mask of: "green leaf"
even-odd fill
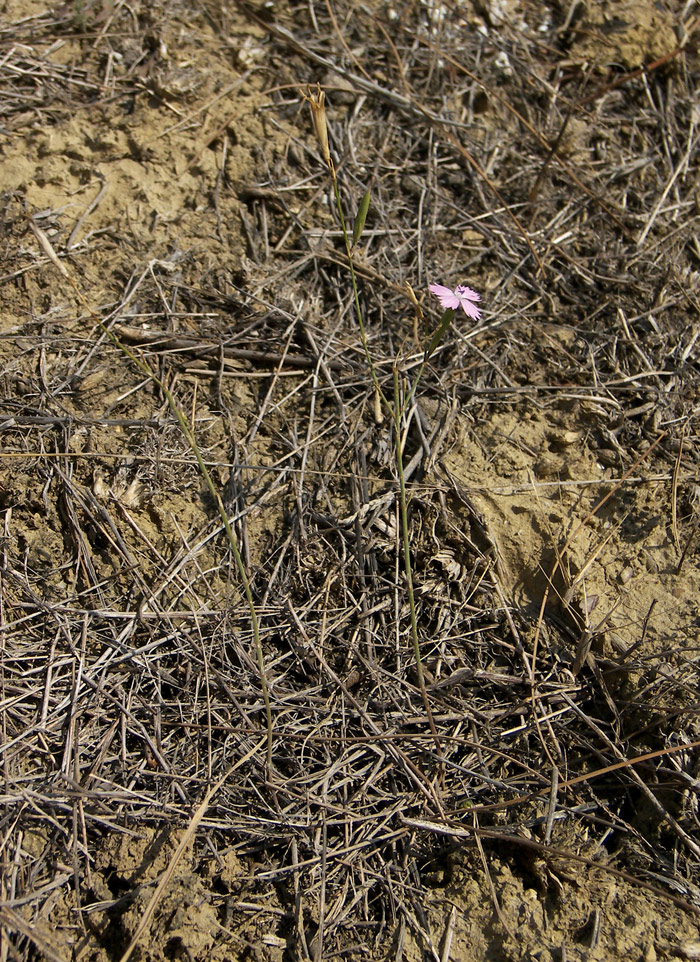
[[[360,203],[357,215],[355,219],[353,231],[353,239],[352,243],[353,247],[356,245],[363,231],[370,203],[370,191],[368,190],[364,195]]]
[[[433,335],[429,344],[425,351],[424,360],[427,361],[434,352],[440,343],[447,329],[454,318],[455,312],[452,308],[447,308],[442,316],[438,327]]]

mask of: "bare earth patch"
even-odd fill
[[[69,3],[8,0],[0,17],[0,298],[2,813],[0,880],[0,960],[215,960],[576,960],[696,958],[700,950],[698,401],[700,392],[698,17],[687,3],[669,2],[322,4]],[[427,284],[470,284],[483,294],[481,322],[458,315],[427,364],[400,426],[409,502],[408,536],[428,717],[413,649],[400,520],[395,430],[378,401],[358,325],[345,247],[328,174],[301,91],[319,82],[326,92],[330,146],[349,223],[368,188],[371,208],[354,256],[370,354],[383,392],[408,391],[441,314]],[[257,614],[274,734],[269,755],[261,674],[250,610],[219,510],[219,498],[238,541]],[[215,499],[166,394],[174,397],[216,485]]]

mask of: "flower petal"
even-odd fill
[[[463,298],[459,301],[461,306],[467,316],[476,321],[480,320],[481,316],[481,312],[471,301],[466,298]]]
[[[444,308],[457,309],[460,304],[460,298],[450,289],[441,285],[433,284],[428,286],[430,292],[439,298],[441,306]]]
[[[459,298],[466,298],[472,301],[481,301],[481,295],[474,290],[466,286],[461,285],[456,288],[455,293]]]

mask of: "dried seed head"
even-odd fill
[[[332,170],[333,166],[330,154],[327,127],[325,107],[325,92],[321,90],[320,86],[317,82],[315,91],[310,85],[307,85],[306,90],[301,92],[303,98],[311,105],[313,120],[317,138],[320,146],[323,157],[328,166]]]

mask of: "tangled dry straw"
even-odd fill
[[[533,577],[542,605],[516,592],[484,508],[443,463],[459,428],[479,438],[480,424],[500,411],[570,412],[613,469],[607,479],[560,479],[596,496],[578,518],[597,518],[601,498],[622,517],[628,493],[651,477],[664,479],[678,577],[697,565],[698,217],[698,70],[688,18],[677,48],[647,71],[597,71],[562,55],[572,24],[543,40],[525,26],[503,23],[497,32],[453,28],[418,4],[403,5],[397,20],[364,7],[314,5],[293,17],[242,9],[266,50],[264,123],[284,151],[259,142],[257,177],[242,186],[219,181],[210,203],[219,218],[225,191],[240,199],[246,254],[238,272],[224,272],[194,256],[145,258],[110,280],[120,297],[96,308],[107,327],[148,360],[189,412],[205,458],[217,477],[248,566],[259,619],[273,718],[272,766],[264,755],[265,713],[249,617],[215,508],[201,493],[197,466],[164,402],[86,317],[70,313],[67,287],[56,320],[34,301],[3,356],[2,727],[2,904],[15,958],[30,958],[41,937],[16,921],[29,906],[39,917],[58,892],[73,892],[76,933],[91,902],[90,869],[100,839],[146,826],[187,826],[210,787],[218,785],[198,817],[198,843],[211,858],[231,849],[254,860],[257,883],[274,882],[292,892],[289,916],[298,952],[318,959],[343,944],[379,946],[400,917],[436,956],[423,916],[424,871],[451,853],[531,852],[561,866],[573,860],[630,878],[698,914],[700,834],[697,815],[697,625],[660,625],[656,649],[644,648],[652,612],[640,612],[633,642],[612,648],[605,618],[571,602],[566,531],[555,531]],[[297,91],[317,75],[327,89],[330,148],[350,211],[370,188],[372,203],[357,264],[372,356],[382,384],[418,365],[431,319],[416,319],[404,286],[466,282],[486,291],[482,325],[453,330],[435,355],[406,420],[406,469],[421,651],[439,750],[427,724],[408,633],[390,426],[377,412],[352,307],[342,240],[328,201],[329,183]],[[1,35],[0,114],[8,130],[56,122],[76,103],[107,95],[97,71],[102,43],[119,28],[139,39],[133,24],[109,19],[85,34],[85,66],[76,72],[41,55],[48,37],[80,33],[84,25],[44,16],[25,25],[22,45]],[[3,196],[4,291],[37,271],[58,286],[62,281],[31,240],[19,192]],[[96,417],[73,399],[92,372],[120,378],[119,397]],[[152,60],[118,74],[109,77],[118,96],[159,95]],[[33,212],[63,258],[74,246],[56,211]],[[80,249],[85,263],[94,247],[121,239],[99,234]],[[43,843],[30,853],[22,840],[38,831]],[[554,322],[573,333],[565,342],[550,332]],[[148,507],[172,496],[169,511]]]

